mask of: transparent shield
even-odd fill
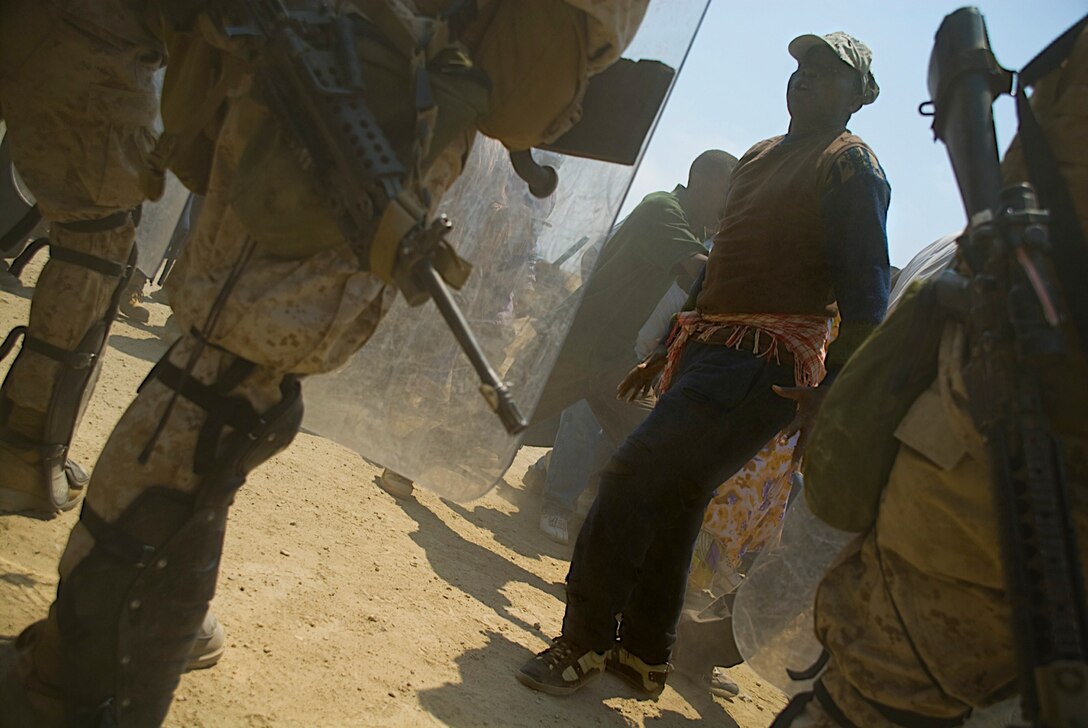
[[[535,199],[510,166],[506,150],[497,142],[480,136],[460,178],[444,197],[441,208],[455,224],[450,238],[458,252],[475,266],[471,278],[456,298],[493,366],[509,385],[523,413],[532,413],[575,313],[586,276],[617,215],[637,168],[546,152],[533,152],[539,162],[557,168],[560,179],[557,191],[547,199]],[[509,435],[479,393],[477,376],[431,302],[413,309],[398,300],[371,341],[342,370],[305,381],[306,427],[453,500],[471,500],[484,494],[502,477],[519,447],[519,439]],[[706,7],[706,0],[652,0],[639,32],[624,56],[634,60],[651,58],[679,71]]]
[[[137,252],[137,268],[149,278],[153,278],[160,266],[183,212],[190,193],[174,175],[168,172],[166,178],[163,196],[157,201],[145,203],[142,207],[140,223],[137,228],[136,240]]]
[[[35,203],[34,197],[26,187],[11,161],[6,135],[6,126],[0,120],[0,237],[5,236],[20,224],[28,214]],[[23,250],[26,238],[19,239],[17,233],[12,232],[12,239],[6,241],[0,248],[0,257],[14,257]]]
[[[803,671],[819,659],[822,649],[814,633],[813,606],[817,586],[833,560],[856,534],[838,530],[820,521],[807,507],[803,497],[796,497],[789,507],[777,542],[766,547],[756,560],[737,594],[733,611],[733,627],[736,643],[748,666],[769,682],[790,695],[809,689],[813,681],[793,681],[785,670]]]
[[[808,510],[803,497],[797,497],[790,505],[777,542],[768,546],[756,560],[737,593],[733,609],[733,627],[736,644],[747,665],[764,679],[790,696],[811,689],[814,680],[794,681],[785,670],[803,671],[817,661],[823,651],[814,630],[814,602],[818,585],[836,557],[857,534],[838,530],[824,523]],[[964,728],[1003,728],[1020,722],[1019,698],[1011,698],[1000,703],[976,710],[964,724]]]

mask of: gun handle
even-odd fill
[[[508,388],[488,361],[462,313],[444,281],[429,259],[423,257],[413,266],[412,273],[419,285],[428,292],[481,380],[480,390],[490,407],[499,417],[508,433],[517,434],[528,428],[528,422],[515,403]]]
[[[511,164],[516,173],[527,183],[531,194],[538,198],[546,198],[553,194],[558,184],[559,180],[557,171],[552,166],[541,166],[533,158],[530,150],[510,151],[510,158]]]

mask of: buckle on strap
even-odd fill
[[[24,331],[23,347],[47,357],[71,369],[88,369],[93,367],[98,357],[98,352],[71,352],[51,344]],[[6,350],[1,353],[6,354]]]
[[[164,357],[148,375],[148,379],[154,377],[165,385],[205,411],[208,415],[198,435],[194,456],[194,473],[201,474],[209,472],[218,460],[220,438],[225,427],[229,426],[253,441],[266,424],[265,420],[244,397],[226,395],[228,391],[234,389],[257,365],[239,357],[215,385],[209,386],[186,374]]]
[[[112,555],[127,563],[143,568],[149,565],[157,552],[155,548],[136,539],[106,521],[89,506],[86,500],[82,506],[79,520],[90,533],[94,539],[95,543]]]

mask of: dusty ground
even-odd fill
[[[461,506],[417,490],[414,498],[399,502],[373,484],[378,471],[354,453],[304,432],[290,449],[259,469],[240,492],[232,514],[214,609],[226,629],[229,648],[218,667],[184,676],[167,724],[173,726],[346,726],[350,725],[551,726],[678,726],[704,720],[710,726],[754,728],[767,726],[785,698],[742,667],[731,671],[745,692],[732,702],[718,699],[684,679],[674,679],[657,702],[640,700],[619,680],[609,675],[572,697],[560,699],[536,694],[517,683],[512,672],[559,631],[563,607],[563,581],[570,550],[548,541],[537,529],[536,499],[522,489],[521,476],[539,451],[524,449],[501,486],[480,501]],[[56,588],[56,564],[76,515],[70,513],[47,523],[8,515],[0,519],[0,670],[11,660],[10,643],[25,624],[43,616]],[[122,318],[114,328],[103,375],[74,444],[73,455],[89,467],[151,364],[165,349],[166,306],[152,303],[149,326],[130,325]],[[0,292],[0,332],[26,320],[30,290],[18,295]]]

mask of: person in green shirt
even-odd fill
[[[707,260],[703,241],[716,229],[727,196],[730,177],[738,159],[724,151],[709,150],[699,155],[690,166],[688,184],[647,195],[621,224],[603,247],[587,285],[574,321],[533,419],[539,423],[584,400],[603,429],[609,453],[645,418],[652,404],[644,398],[632,404],[615,399],[615,387],[637,360],[635,345],[638,333],[662,297],[675,282],[685,289],[689,288]],[[561,449],[557,438],[544,490],[541,526],[554,540],[568,541],[567,525],[575,503],[588,482],[583,463],[594,458],[595,445],[589,442],[586,453],[566,439]]]

